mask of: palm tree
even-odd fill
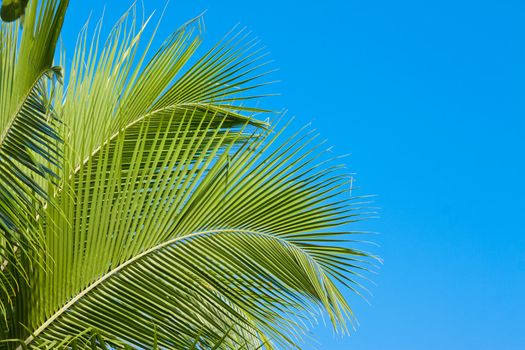
[[[341,171],[336,159],[328,160],[313,131],[306,127],[287,137],[285,117],[273,123],[262,121],[268,111],[253,106],[260,100],[259,87],[264,85],[264,52],[245,30],[234,30],[199,59],[195,53],[201,42],[202,17],[191,21],[172,34],[154,54],[149,54],[153,39],[144,40],[147,21],[138,24],[133,6],[115,26],[102,45],[100,22],[91,39],[86,26],[80,35],[71,60],[64,50],[55,50],[68,4],[67,0],[29,1],[22,25],[2,23],[0,39],[0,200],[0,348],[104,348],[173,349],[298,347],[313,316],[327,314],[335,330],[346,333],[354,316],[340,288],[360,292],[359,271],[366,270],[373,256],[349,246],[352,236],[347,224],[356,221],[360,212],[356,198],[348,196],[349,177]]]

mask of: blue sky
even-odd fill
[[[273,77],[283,81],[273,88],[282,95],[268,100],[267,106],[277,109],[287,108],[303,124],[310,121],[334,147],[336,153],[353,153],[348,164],[357,174],[361,194],[377,194],[376,204],[381,207],[379,219],[362,223],[361,227],[381,233],[372,238],[382,246],[377,251],[386,262],[375,277],[370,305],[349,294],[360,322],[357,332],[345,339],[333,339],[329,328],[318,327],[313,332],[320,341],[318,349],[393,349],[414,350],[497,349],[516,350],[525,348],[525,231],[523,226],[525,187],[525,117],[525,3],[521,1],[421,1],[353,0],[295,1],[171,0],[159,38],[165,37],[181,23],[206,9],[207,43],[212,44],[238,22],[249,27],[267,46],[279,70]],[[120,1],[73,1],[65,27],[64,42],[71,48],[78,30],[92,9],[94,18],[98,18],[105,4],[109,24],[132,2]],[[147,11],[164,8],[165,0],[150,0],[145,2]]]

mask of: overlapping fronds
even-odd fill
[[[3,243],[1,253],[8,258],[0,276],[1,336],[11,340],[0,344],[0,349],[51,348],[249,349],[298,347],[313,318],[327,315],[336,331],[346,333],[354,317],[340,287],[360,292],[362,275],[374,257],[350,246],[352,234],[347,227],[361,214],[359,199],[348,196],[350,180],[338,164],[338,158],[329,160],[313,132],[305,128],[288,137],[282,136],[284,128],[263,123],[254,116],[265,111],[256,107],[265,75],[264,50],[243,29],[235,30],[200,58],[195,56],[202,39],[202,17],[181,26],[154,54],[148,54],[154,39],[143,42],[149,20],[138,25],[133,6],[111,31],[107,40],[102,40],[102,23],[98,23],[90,40],[88,25],[80,35],[70,67],[65,68],[65,85],[45,86],[43,68],[28,90],[26,104],[15,110],[17,116],[0,149],[0,161],[9,160],[18,166],[26,180],[16,179],[41,205],[28,201],[34,225],[18,237],[36,237],[41,249],[27,249],[23,256],[19,244]],[[67,3],[52,1],[30,1],[22,35],[16,27],[8,27],[1,40],[23,38],[37,8],[48,9],[48,16],[60,17]],[[7,72],[18,72],[17,44],[9,49],[14,58],[1,67]],[[7,237],[17,231],[5,224],[2,233]],[[10,101],[15,98],[1,88],[0,93]],[[15,155],[11,150],[25,147],[28,151]],[[66,65],[66,51],[60,52],[61,64]],[[18,270],[29,261],[32,268]],[[40,56],[52,57],[45,49]],[[25,216],[14,216],[24,224]]]
[[[246,123],[263,128],[265,123],[238,113],[243,111],[258,112],[263,110],[224,102],[232,99],[239,101],[256,97],[248,92],[261,84],[255,80],[263,75],[259,70],[264,64],[264,55],[258,50],[249,50],[256,44],[240,32],[227,38],[191,66],[186,67],[202,41],[201,32],[202,18],[198,17],[177,30],[153,55],[152,59],[145,61],[153,38],[144,43],[148,50],[138,54],[148,22],[138,26],[135,17],[135,6],[116,25],[103,45],[99,44],[102,22],[98,23],[91,44],[88,39],[88,26],[80,35],[69,73],[68,91],[62,94],[64,122],[76,136],[71,138],[71,151],[75,153],[77,163],[82,162],[96,152],[101,144],[132,125],[146,121],[153,116],[169,116],[173,110],[183,108],[197,108],[203,111],[215,111],[219,113],[228,113],[231,119],[236,118],[240,124]]]
[[[56,117],[50,110],[51,101],[47,99],[46,80],[56,74],[60,79],[60,69],[52,66],[55,44],[58,37],[68,1],[48,1],[39,9],[36,2],[31,2],[25,21],[26,30],[21,33],[17,24],[1,24],[0,32],[0,127],[2,131],[0,138],[0,165],[1,169],[0,190],[1,203],[0,214],[0,224],[4,234],[25,228],[26,215],[33,215],[31,208],[32,202],[45,197],[44,191],[33,177],[57,177],[48,165],[58,165],[61,147],[56,144],[60,141]],[[17,213],[20,208],[23,213]]]
[[[105,337],[122,341],[137,347],[151,348],[155,342],[164,348],[186,348],[197,338],[211,347],[227,330],[232,329],[230,342],[251,340],[249,349],[268,339],[281,346],[294,344],[300,339],[305,320],[315,314],[319,305],[327,312],[335,327],[346,332],[346,321],[352,319],[352,312],[333,281],[339,280],[352,288],[360,288],[357,271],[366,269],[367,253],[339,246],[348,234],[336,228],[354,220],[354,205],[338,195],[348,190],[348,179],[336,170],[316,162],[316,147],[308,147],[313,138],[307,133],[298,135],[270,152],[272,142],[265,137],[247,139],[239,145],[240,134],[234,139],[226,132],[220,136],[221,125],[210,126],[215,118],[224,123],[224,117],[213,114],[206,120],[192,110],[179,117],[174,112],[171,123],[179,123],[176,135],[161,134],[157,124],[144,126],[131,137],[146,142],[133,144],[134,150],[125,151],[126,134],[100,154],[71,185],[79,189],[76,205],[68,204],[74,219],[72,232],[64,232],[48,246],[64,250],[64,241],[69,242],[68,255],[56,255],[58,269],[35,298],[39,300],[44,294],[58,296],[49,305],[47,320],[38,327],[34,337],[28,338],[28,344],[44,341],[58,341],[87,327],[99,330]],[[71,291],[61,284],[65,276],[71,276]],[[194,128],[193,119],[198,118],[209,127]]]
[[[45,217],[45,208],[49,203],[48,190],[41,185],[48,182],[56,184],[58,177],[56,169],[62,161],[62,138],[60,134],[60,122],[53,110],[49,94],[55,77],[60,80],[61,76],[60,68],[53,66],[54,47],[59,34],[68,1],[50,1],[40,6],[35,2],[29,3],[24,20],[25,31],[21,31],[17,24],[1,24],[0,31],[0,149],[0,312],[2,322],[13,318],[10,314],[18,294],[20,285],[29,283],[28,278],[34,263],[30,256],[37,255],[45,255],[42,218]],[[0,337],[6,333],[0,327]]]

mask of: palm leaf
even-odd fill
[[[45,207],[50,204],[50,199],[43,185],[49,181],[57,183],[57,167],[61,157],[61,148],[60,123],[53,111],[49,93],[52,84],[50,78],[56,77],[60,79],[60,69],[52,66],[54,49],[61,27],[67,1],[47,1],[37,10],[37,4],[34,0],[28,6],[25,21],[25,30],[21,32],[18,25],[1,23],[0,34],[0,123],[2,130],[0,138],[0,313],[4,321],[13,318],[10,311],[15,305],[20,285],[28,283],[29,270],[33,268],[32,254],[43,254],[44,244],[42,219],[45,215]],[[4,327],[0,327],[0,334],[4,334]]]
[[[151,347],[155,339],[161,347],[188,347],[199,334],[202,343],[212,345],[231,327],[240,339],[252,339],[249,349],[260,343],[263,336],[281,345],[295,344],[299,340],[302,319],[315,313],[316,305],[322,305],[336,327],[346,331],[346,320],[353,318],[350,309],[331,277],[342,277],[349,283],[356,283],[345,272],[361,267],[368,255],[351,249],[315,243],[315,239],[343,239],[344,233],[333,229],[355,216],[350,205],[331,200],[347,181],[343,177],[331,175],[330,171],[316,171],[316,166],[309,166],[315,157],[312,149],[306,151],[308,136],[290,140],[266,157],[268,145],[262,146],[262,140],[249,140],[232,154],[230,151],[219,156],[216,150],[221,148],[205,135],[184,134],[169,142],[167,136],[142,130],[144,135],[156,134],[156,141],[135,146],[133,154],[140,155],[130,164],[125,163],[129,173],[148,172],[151,175],[144,181],[144,175],[134,177],[134,186],[126,189],[118,186],[117,193],[106,187],[103,191],[110,202],[96,198],[102,195],[99,184],[111,182],[117,171],[97,171],[99,183],[91,186],[101,192],[84,198],[87,207],[97,208],[98,213],[89,213],[90,223],[73,225],[89,230],[93,224],[97,229],[83,246],[85,251],[71,254],[82,257],[60,265],[64,270],[60,275],[83,276],[86,280],[75,280],[73,287],[84,284],[86,287],[71,294],[72,298],[57,311],[46,317],[47,321],[38,327],[35,336],[27,339],[28,344],[39,344],[40,341],[57,341],[86,327],[98,328],[106,337],[120,340],[137,347]],[[150,158],[152,154],[165,154],[171,165],[143,167],[142,157]],[[206,140],[206,150],[197,157],[187,150],[186,157],[181,156],[185,137],[192,140],[193,152]],[[278,212],[272,199],[276,193],[287,206],[281,205]],[[231,150],[236,141],[223,136],[221,142]],[[167,151],[161,153],[155,144],[180,152],[175,156]],[[60,294],[61,289],[39,293]],[[107,161],[115,170],[116,161]],[[182,123],[187,128],[191,123]]]
[[[17,26],[2,24],[0,31],[0,95],[1,99],[0,114],[0,124],[2,132],[0,139],[0,161],[1,173],[0,194],[3,206],[0,210],[0,224],[7,234],[14,229],[27,226],[23,223],[16,223],[16,213],[8,209],[30,207],[35,195],[45,197],[42,189],[32,177],[36,176],[45,177],[57,175],[49,168],[49,164],[57,165],[60,154],[57,143],[60,139],[57,128],[57,120],[55,115],[49,112],[51,102],[47,100],[46,79],[57,73],[60,78],[60,69],[52,67],[54,49],[68,1],[49,1],[43,4],[41,9],[37,12],[37,3],[34,1],[30,3],[26,20],[26,29],[21,34]]]
[[[259,121],[255,116],[266,111],[257,107],[261,77],[265,77],[264,53],[244,30],[235,30],[200,58],[194,57],[201,42],[202,18],[192,20],[177,31],[148,60],[152,39],[145,42],[146,52],[139,52],[150,18],[139,26],[133,6],[113,29],[103,45],[100,36],[102,24],[98,23],[90,42],[88,25],[81,34],[66,77],[67,86],[42,87],[54,93],[46,105],[56,119],[47,119],[58,137],[41,141],[47,153],[15,160],[34,183],[24,183],[24,188],[33,185],[43,199],[33,235],[40,238],[44,253],[31,249],[23,256],[5,243],[2,247],[13,261],[1,278],[4,323],[0,323],[0,334],[9,339],[21,339],[20,344],[8,343],[8,348],[133,348],[270,349],[276,347],[299,347],[312,318],[327,315],[336,331],[346,333],[353,322],[353,313],[340,289],[345,288],[361,293],[362,272],[370,270],[373,256],[352,247],[351,233],[345,228],[362,216],[360,200],[347,195],[351,181],[334,158],[328,161],[323,144],[316,141],[317,135],[305,127],[287,139],[283,128]],[[33,266],[22,274],[15,269],[31,260]],[[34,2],[30,2],[26,22],[31,23]],[[66,52],[60,54],[64,66]]]
[[[115,26],[103,47],[99,47],[101,23],[97,25],[92,41],[88,44],[88,27],[81,33],[73,58],[73,63],[69,71],[69,84],[66,99],[66,91],[57,93],[57,100],[65,100],[62,110],[64,122],[75,136],[71,138],[71,152],[77,163],[82,163],[98,151],[100,145],[132,125],[143,122],[150,117],[162,115],[169,116],[175,108],[199,108],[205,111],[214,110],[238,119],[240,125],[247,122],[255,126],[263,127],[266,123],[240,115],[239,111],[248,110],[252,113],[263,111],[256,108],[225,106],[221,102],[235,90],[239,90],[239,85],[246,92],[260,84],[249,84],[253,80],[261,77],[260,73],[254,70],[264,55],[255,55],[242,51],[231,52],[234,45],[242,45],[242,38],[227,41],[213,50],[227,55],[228,59],[216,59],[206,64],[215,68],[202,77],[202,59],[182,74],[182,70],[188,63],[201,43],[202,18],[199,17],[189,22],[173,34],[155,53],[150,61],[146,61],[148,50],[139,55],[137,51],[143,39],[144,32],[149,20],[140,26],[136,24],[135,7],[131,8]],[[228,72],[229,89],[215,93],[213,98],[201,93],[213,85],[220,87],[227,83],[224,72]],[[145,44],[149,50],[152,38]],[[250,76],[250,80],[246,82],[246,76]],[[181,93],[181,84],[185,87]],[[246,93],[243,98],[250,98]]]

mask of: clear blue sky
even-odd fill
[[[280,70],[274,77],[283,81],[274,88],[283,95],[268,101],[269,106],[278,109],[285,107],[303,124],[309,121],[335,146],[335,152],[353,154],[349,161],[352,170],[357,172],[362,194],[377,194],[376,204],[381,207],[381,218],[362,225],[382,234],[373,238],[382,246],[378,251],[385,261],[372,289],[371,306],[351,295],[360,323],[357,332],[345,339],[334,340],[329,329],[319,327],[314,334],[322,340],[319,349],[392,350],[525,349],[525,205],[525,1],[398,0],[294,1],[172,0],[159,36],[164,37],[181,23],[206,9],[207,41],[210,45],[238,22],[249,27],[263,40]],[[109,23],[132,1],[73,1],[66,24],[65,42],[70,48],[79,27],[91,11],[96,19],[106,3]],[[145,0],[147,11],[164,8],[165,0]]]

